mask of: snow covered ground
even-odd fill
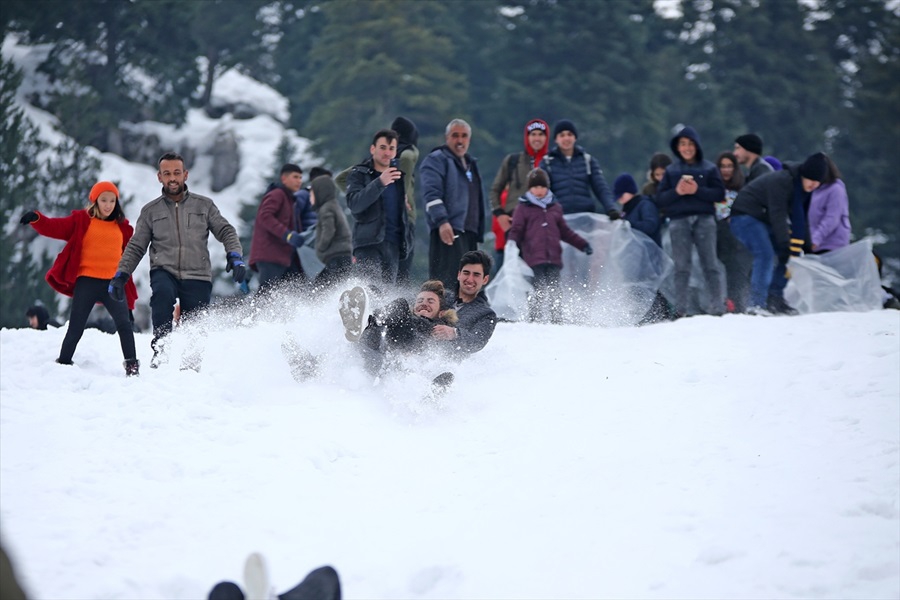
[[[117,337],[88,330],[69,368],[54,363],[64,331],[0,330],[0,522],[3,540],[33,598],[201,598],[220,579],[240,580],[243,560],[253,550],[267,555],[274,585],[283,592],[317,566],[328,563],[339,569],[347,598],[898,598],[900,591],[900,312],[814,314],[797,317],[704,316],[640,328],[600,328],[501,323],[486,349],[455,368],[457,382],[442,400],[427,399],[429,378],[444,368],[433,358],[421,355],[406,362],[407,372],[372,383],[352,345],[343,339],[335,292],[318,305],[284,302],[271,311],[251,305],[218,311],[195,329],[174,333],[170,363],[149,370],[149,335],[137,335],[142,377],[125,379]],[[280,346],[289,334],[322,359],[319,376],[302,384],[293,380]],[[179,370],[180,356],[194,348],[205,355],[200,372]]]

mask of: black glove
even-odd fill
[[[26,211],[20,219],[20,224],[27,225],[36,221],[39,219],[39,215],[34,211]]]
[[[232,274],[233,280],[237,283],[243,282],[246,276],[246,266],[241,255],[236,252],[229,252],[227,255],[227,261],[226,272],[233,272]]]
[[[289,243],[296,248],[300,248],[305,244],[305,240],[299,232],[295,231],[290,231],[285,236],[285,241]]]
[[[614,208],[607,211],[607,215],[611,221],[614,221],[622,218],[622,213],[618,210]]]
[[[587,244],[583,250],[584,253],[589,256],[593,254],[593,249],[591,245]]]
[[[109,281],[108,292],[111,298],[117,302],[121,302],[125,300],[125,296],[124,287],[129,278],[129,274],[120,271],[115,274],[114,278]]]

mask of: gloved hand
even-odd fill
[[[236,252],[229,252],[226,257],[227,259],[226,272],[232,272],[232,275],[234,282],[239,283],[244,282],[246,275],[246,266],[241,255]]]
[[[20,219],[20,224],[27,225],[38,220],[40,216],[34,211],[26,211]]]
[[[611,221],[614,221],[622,218],[622,213],[618,210],[614,208],[607,211],[607,215]]]
[[[593,254],[593,249],[591,245],[587,244],[583,250],[584,253],[589,256]]]
[[[289,243],[296,248],[300,248],[304,245],[305,241],[301,234],[296,231],[290,231],[285,236],[285,241]]]
[[[125,296],[124,287],[129,278],[129,274],[120,271],[115,274],[114,278],[109,281],[108,292],[111,298],[117,302],[121,302],[125,300]]]
[[[520,256],[520,251],[516,242],[512,240],[507,240],[504,249],[504,254],[506,257],[513,258]]]

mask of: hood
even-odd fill
[[[548,152],[550,140],[550,129],[548,124],[544,121],[540,119],[531,119],[526,125],[524,129],[524,145],[526,153],[533,157],[535,166],[539,165],[542,159]],[[535,128],[541,128],[546,134],[545,143],[542,148],[535,152],[530,146],[528,142],[528,134]]]
[[[333,201],[336,197],[337,192],[335,183],[329,175],[320,175],[313,180],[310,186],[311,192],[315,194],[315,203],[313,207],[314,211],[318,211],[323,206],[329,202]]]
[[[400,144],[418,145],[418,131],[416,125],[410,120],[402,116],[398,116],[391,125],[391,129],[398,133]]]
[[[699,135],[693,127],[686,126],[673,137],[670,142],[670,148],[674,156],[681,160],[680,155],[677,150],[677,142],[679,138],[685,137],[693,141],[697,147],[696,162],[703,162],[703,153]]]

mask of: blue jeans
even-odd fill
[[[767,304],[768,291],[773,279],[775,258],[774,248],[771,241],[769,227],[761,221],[749,215],[736,215],[732,214],[730,222],[731,231],[738,240],[749,250],[753,257],[752,261],[751,288],[749,305],[754,307],[765,308]]]

